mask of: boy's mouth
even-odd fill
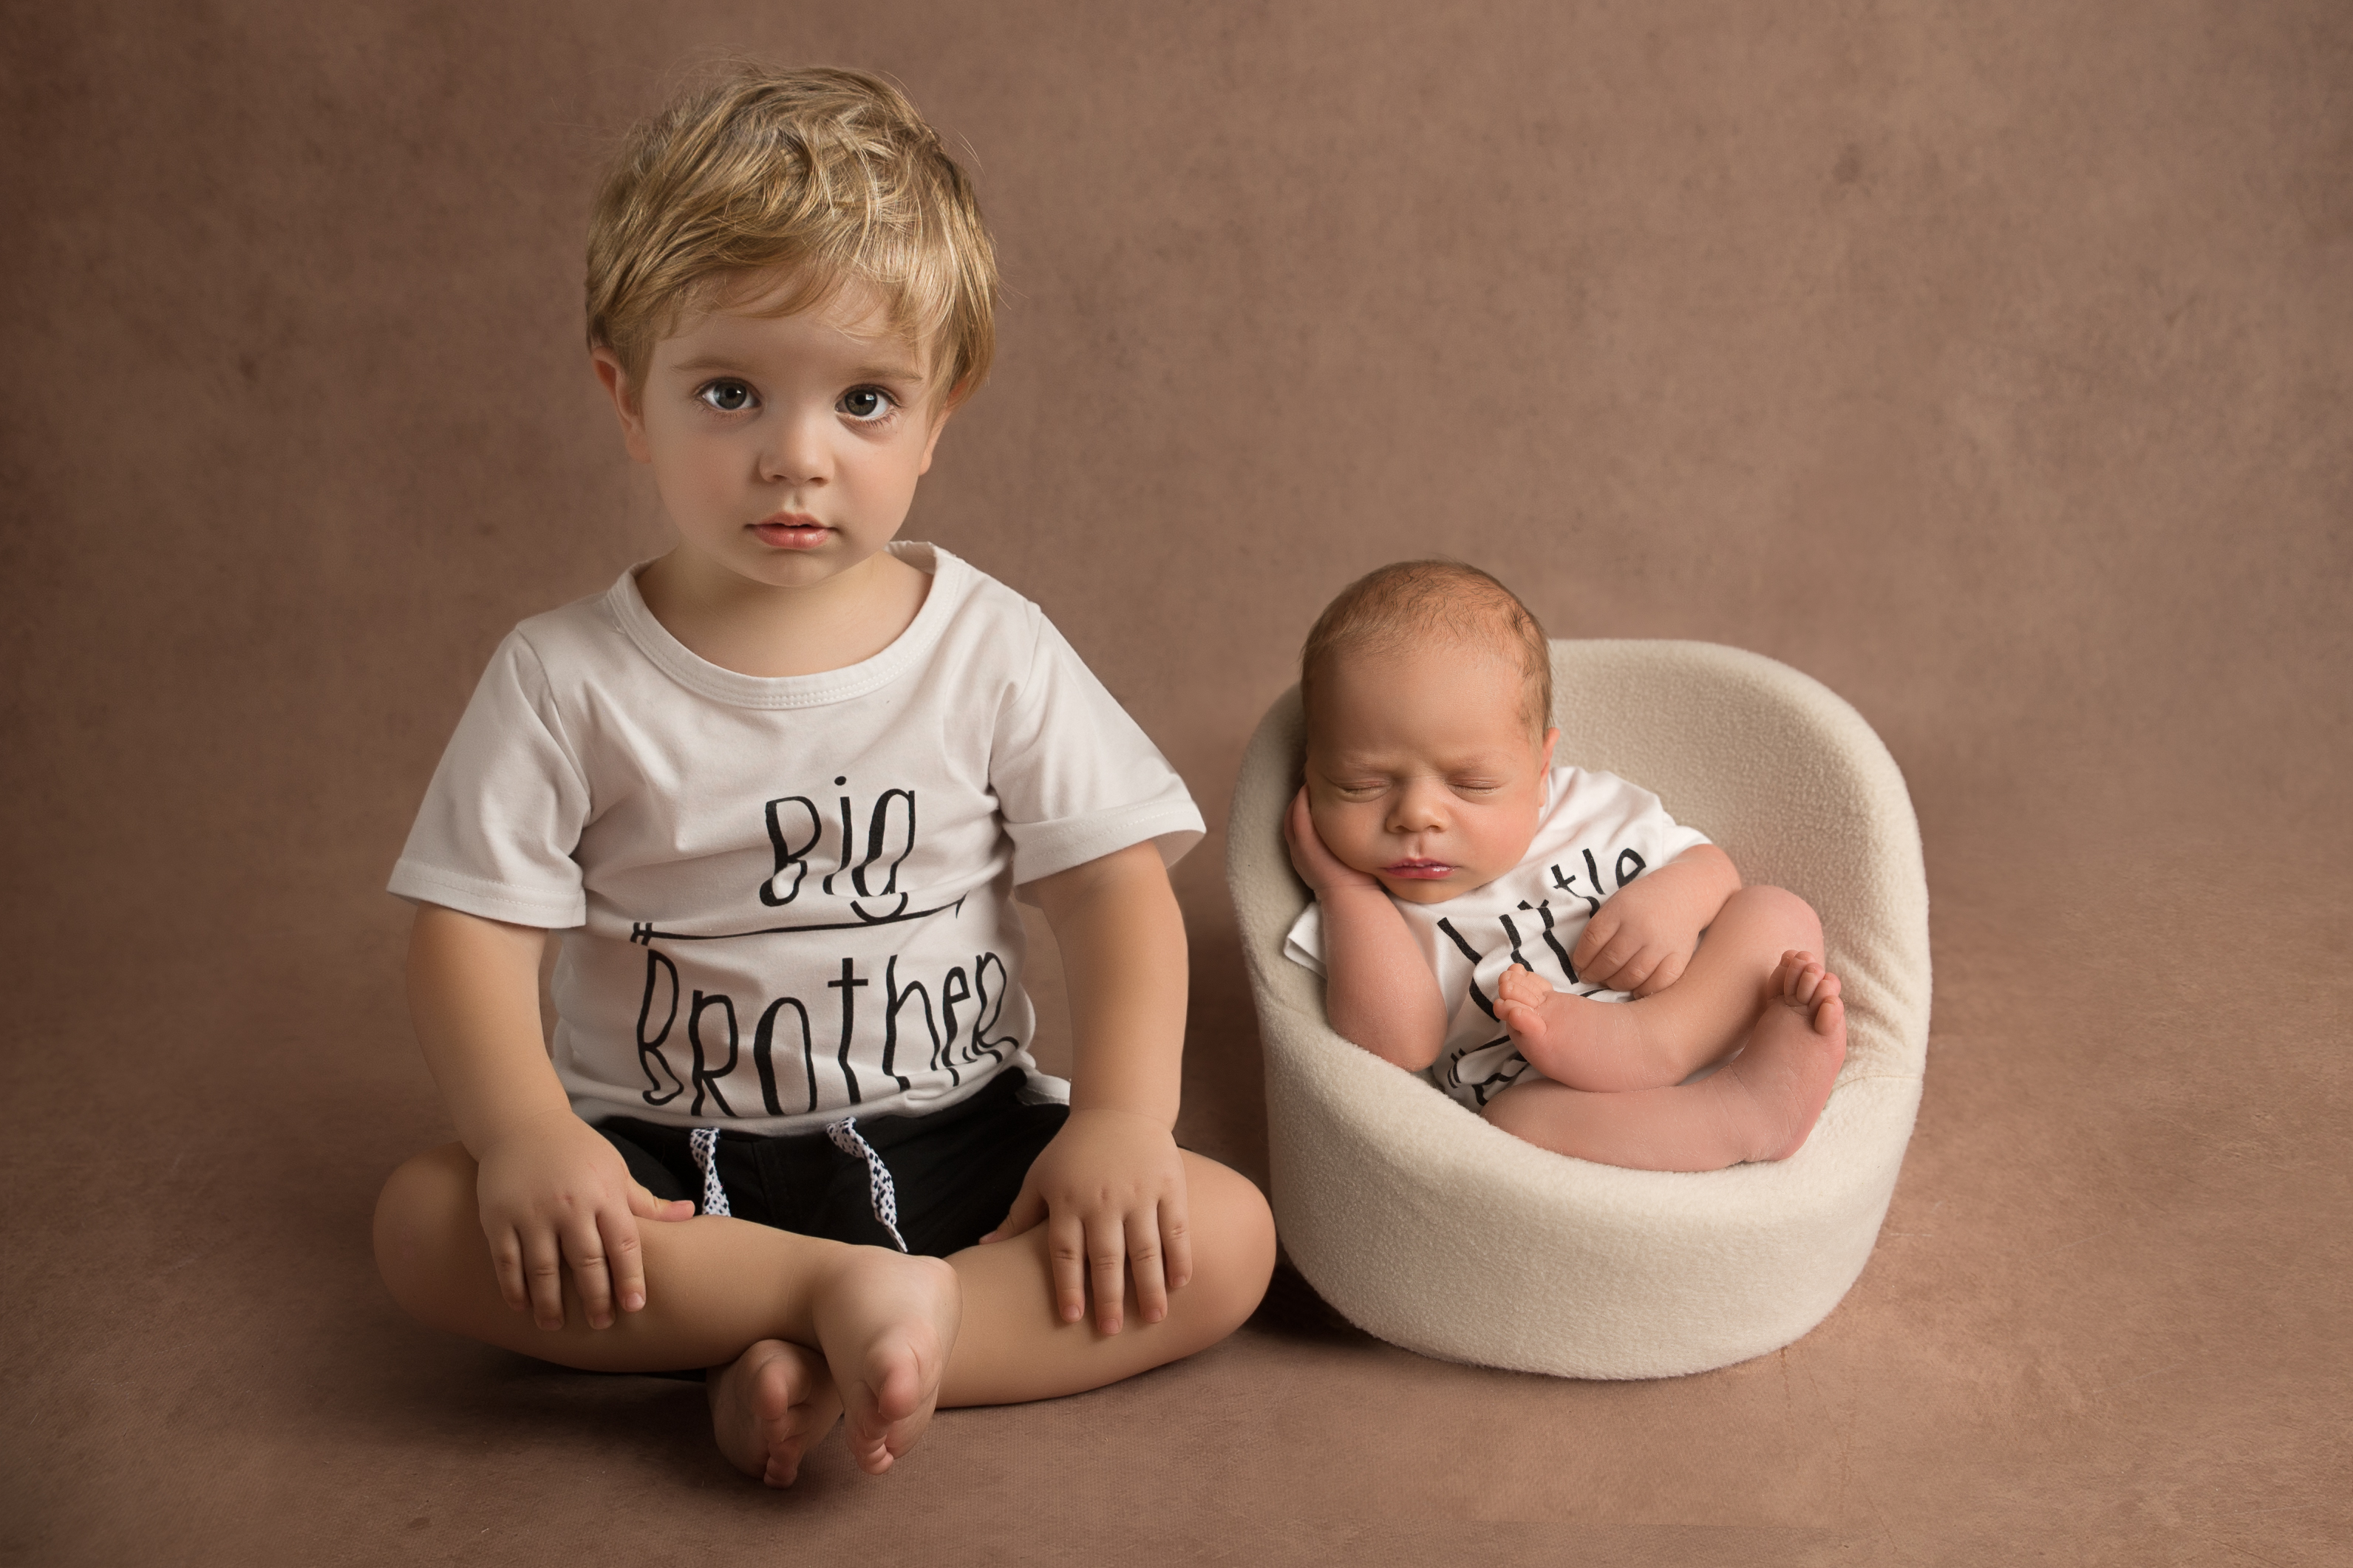
[[[812,517],[803,514],[781,513],[748,526],[765,544],[785,549],[809,549],[823,543],[831,531]]]
[[[1383,874],[1401,879],[1417,879],[1430,880],[1442,879],[1451,874],[1454,868],[1451,863],[1426,859],[1406,859],[1383,868]]]

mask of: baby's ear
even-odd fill
[[[1540,772],[1547,773],[1551,771],[1554,752],[1560,733],[1556,727],[1549,727],[1545,732],[1541,747]]]

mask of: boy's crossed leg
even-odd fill
[[[1778,956],[1791,951],[1819,953],[1824,950],[1819,918],[1803,900],[1777,887],[1750,885],[1726,900],[1680,977],[1663,988],[1622,1003],[1603,1002],[1555,990],[1545,979],[1515,964],[1506,969],[1498,983],[1496,1014],[1528,1062],[1553,1082],[1578,1089],[1617,1091],[1670,1087],[1737,1047],[1773,993]]]
[[[378,1266],[398,1302],[421,1321],[505,1349],[586,1371],[655,1372],[708,1366],[714,1433],[732,1463],[776,1485],[789,1484],[806,1453],[842,1415],[847,1445],[861,1468],[878,1475],[915,1443],[937,1406],[1025,1402],[1099,1387],[1194,1353],[1232,1332],[1257,1305],[1273,1267],[1273,1226],[1263,1199],[1246,1179],[1213,1162],[1184,1152],[1194,1273],[1158,1323],[1144,1323],[1129,1280],[1121,1333],[1099,1333],[1091,1316],[1067,1324],[1057,1314],[1046,1226],[942,1260],[827,1240],[721,1216],[640,1224],[648,1301],[605,1330],[589,1329],[567,1276],[564,1328],[543,1331],[501,1299],[478,1217],[474,1161],[455,1143],[413,1159],[388,1181],[375,1215]]]

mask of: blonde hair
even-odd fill
[[[875,75],[838,68],[779,69],[741,63],[721,80],[686,94],[632,131],[595,205],[589,229],[586,274],[587,342],[616,355],[631,384],[640,383],[654,345],[688,317],[763,274],[790,281],[773,313],[785,316],[824,306],[847,281],[867,283],[882,296],[891,326],[924,350],[937,385],[960,401],[981,384],[994,356],[995,253],[968,179],[902,91]]]
[[[1518,667],[1522,681],[1522,717],[1538,736],[1549,727],[1553,696],[1549,643],[1539,622],[1510,590],[1484,571],[1452,560],[1430,559],[1393,563],[1375,570],[1348,585],[1329,604],[1309,633],[1301,653],[1301,690],[1312,730],[1322,674],[1332,659],[1345,653],[1396,654],[1436,637],[1472,646],[1494,647]]]

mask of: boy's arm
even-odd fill
[[[1644,873],[1607,899],[1590,918],[1569,958],[1579,980],[1645,996],[1680,979],[1703,931],[1743,883],[1729,856],[1710,843],[1690,847],[1665,866]]]
[[[1123,1267],[1132,1269],[1144,1321],[1165,1318],[1167,1290],[1186,1285],[1191,1274],[1184,1168],[1172,1134],[1179,1102],[1188,970],[1184,924],[1158,848],[1146,841],[1034,882],[1029,887],[1056,935],[1066,976],[1075,1038],[1070,1120],[1033,1163],[1005,1221],[983,1241],[1002,1240],[1046,1222],[1058,1310],[1065,1322],[1081,1319],[1092,1281],[1099,1331],[1114,1334],[1122,1329]]]
[[[1415,1072],[1430,1066],[1443,1045],[1448,1022],[1443,996],[1401,913],[1377,879],[1348,868],[1333,856],[1315,831],[1303,787],[1286,814],[1284,831],[1294,868],[1315,893],[1322,913],[1326,1013],[1335,1033],[1383,1059]]]
[[[477,1204],[501,1292],[510,1308],[530,1311],[542,1329],[563,1326],[562,1276],[569,1267],[591,1327],[609,1326],[616,1300],[623,1311],[643,1307],[646,1290],[635,1218],[686,1218],[691,1204],[662,1204],[631,1179],[617,1151],[573,1112],[540,1037],[537,966],[546,933],[427,904],[418,906],[409,952],[408,991],[416,1034],[462,1142],[479,1165]]]

